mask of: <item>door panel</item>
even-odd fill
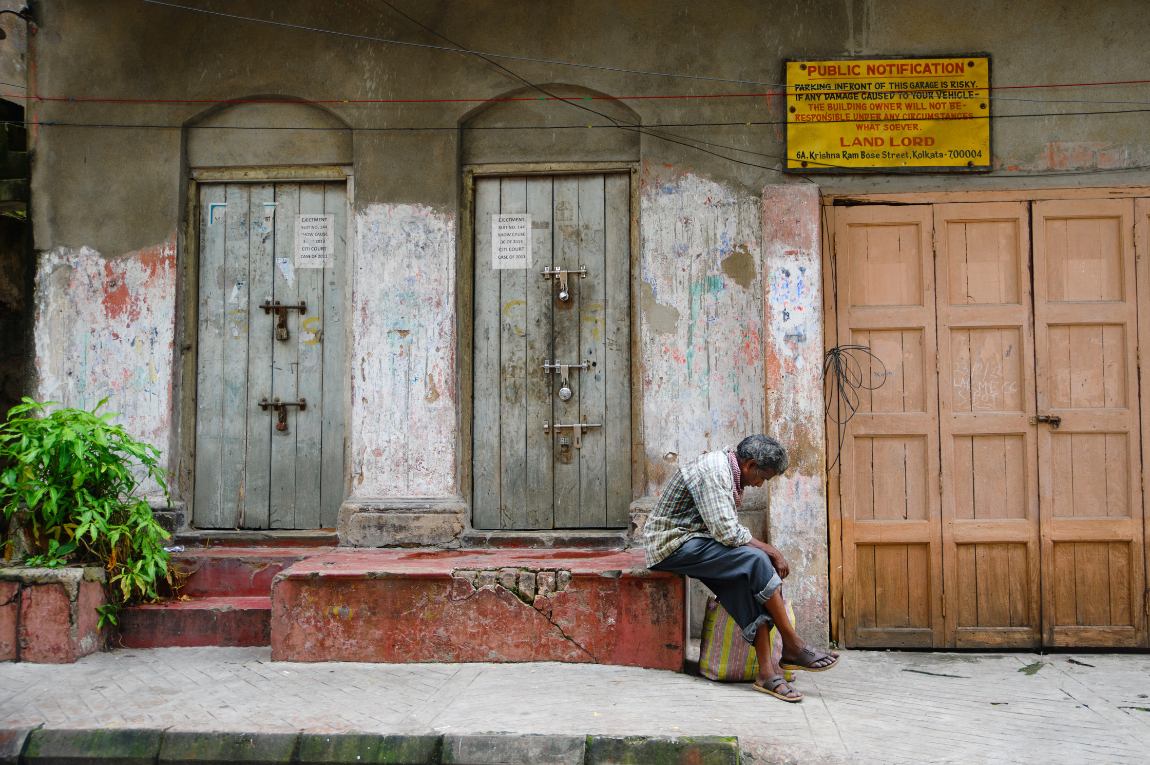
[[[342,319],[345,267],[346,188],[343,183],[312,184],[204,184],[200,186],[200,279],[199,288],[196,468],[193,515],[198,528],[333,528],[344,493],[343,382],[346,378]],[[299,213],[335,215],[333,265],[320,269],[294,267],[294,223]],[[305,312],[287,311],[288,340],[275,340],[276,315],[260,309],[265,300],[293,306],[305,301]],[[307,410],[290,408],[284,430],[276,429],[277,412],[259,407],[263,399],[293,402],[306,398]]]
[[[942,522],[945,580],[947,646],[968,648],[1031,648],[1039,645],[1039,525],[1037,455],[1034,429],[1029,420],[1035,410],[1029,261],[1030,243],[1027,205],[1020,203],[935,205],[936,272],[941,275],[937,298],[939,357],[939,418],[942,476]]]
[[[1060,425],[1038,424],[1043,554],[1043,627],[1047,643],[1056,646],[1097,647],[1133,646],[1144,643],[1144,533],[1140,474],[1139,409],[1135,388],[1137,377],[1137,312],[1133,226],[1134,205],[1131,200],[1040,202],[1033,205],[1037,414],[1061,416]]]
[[[476,180],[474,360],[474,526],[483,529],[602,528],[626,526],[631,495],[630,472],[630,275],[629,180],[627,175],[485,178]],[[528,271],[491,268],[491,214],[522,212],[532,214],[532,266]],[[560,301],[557,281],[541,277],[544,267],[576,271],[585,266],[587,278],[571,277],[568,300]],[[568,401],[560,398],[561,374],[543,369],[544,362],[570,364]],[[554,425],[596,424],[577,437],[571,427],[557,431]]]
[[[870,348],[877,360],[859,354],[862,374],[874,390],[861,390],[858,411],[847,427],[843,445],[841,473],[845,642],[859,647],[930,647],[943,645],[941,609],[942,579],[935,346],[934,269],[931,241],[931,209],[927,206],[866,206],[836,210],[835,227],[838,263],[846,265],[847,289],[840,288],[839,337]]]

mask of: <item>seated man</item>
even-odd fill
[[[739,523],[736,510],[741,504],[745,485],[758,487],[787,469],[787,453],[777,440],[757,433],[742,440],[736,449],[707,453],[678,469],[645,525],[646,562],[649,569],[678,573],[697,578],[707,586],[740,627],[744,639],[755,646],[760,671],[753,688],[792,703],[803,699],[779,674],[770,675],[771,659],[770,626],[776,625],[784,643],[780,666],[789,670],[826,671],[837,664],[839,655],[811,648],[798,636],[788,618],[780,590],[782,579],[789,575],[789,566],[777,549],[753,538],[750,531]]]

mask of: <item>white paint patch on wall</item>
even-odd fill
[[[450,496],[456,494],[455,271],[455,217],[422,206],[375,204],[355,216],[356,244],[353,285],[352,446],[354,469],[352,496],[357,498]]]
[[[641,362],[643,371],[645,443],[648,481],[647,494],[659,494],[680,463],[764,429],[766,409],[762,359],[761,200],[699,177],[647,165],[642,178]],[[763,502],[752,488],[746,505]]]
[[[812,183],[765,187],[763,194],[763,260],[766,271],[765,299],[766,323],[765,367],[770,432],[788,448],[789,471],[771,482],[770,505],[771,542],[785,555],[793,572],[786,583],[786,595],[795,604],[796,627],[805,640],[821,646],[829,639],[829,567],[822,378],[823,338],[821,263],[819,228],[819,190]]]
[[[122,413],[115,420],[133,436],[163,450],[162,464],[174,469],[170,448],[176,280],[176,246],[174,241],[111,260],[89,248],[58,248],[42,253],[36,274],[35,361],[39,376],[38,399],[57,401],[67,406],[90,410],[106,397],[110,399],[102,411]]]

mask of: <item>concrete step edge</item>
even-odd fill
[[[740,765],[739,739],[719,736],[675,737],[514,734],[510,733],[409,735],[356,732],[349,733],[176,731],[160,728],[128,728],[58,729],[41,727],[0,729],[0,765],[111,765],[167,765],[171,763],[243,763],[249,765],[332,763],[336,765],[554,765],[607,765],[611,763],[642,763],[652,765]]]

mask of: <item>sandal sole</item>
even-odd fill
[[[800,695],[796,697],[788,697],[766,688],[752,683],[752,688],[757,691],[762,692],[789,703],[797,703],[803,700],[804,696]]]

